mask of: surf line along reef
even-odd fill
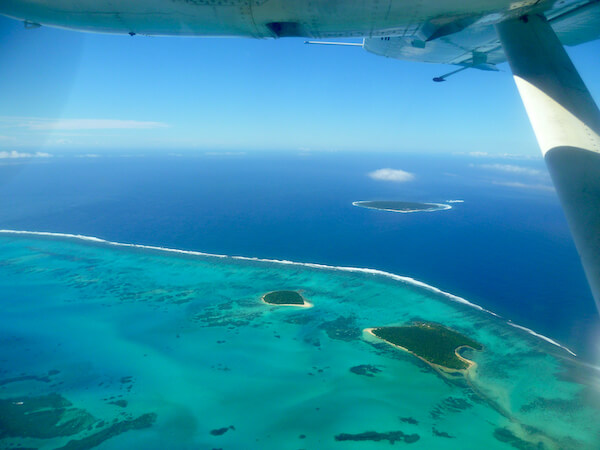
[[[455,331],[438,324],[418,322],[411,325],[401,326],[390,326],[370,328],[365,329],[364,332],[395,347],[412,354],[442,373],[465,373],[476,364],[458,354],[462,348],[469,348],[479,351],[483,350],[483,346],[474,340]]]
[[[438,203],[425,203],[398,201],[355,201],[351,205],[363,208],[401,213],[430,212],[452,209],[452,206],[448,204]]]

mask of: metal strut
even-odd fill
[[[445,82],[448,77],[465,70],[470,68],[472,66],[465,66],[453,71],[437,77],[434,77],[433,80],[435,82]]]
[[[541,15],[531,15],[497,24],[496,28],[519,91],[563,208],[597,306],[600,312],[600,111],[548,21]]]

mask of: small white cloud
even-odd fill
[[[11,159],[34,158],[45,158],[52,157],[52,155],[48,153],[40,152],[32,153],[28,153],[13,151],[0,151],[0,159]]]
[[[235,156],[242,156],[246,155],[246,152],[228,152],[224,151],[226,152],[205,152],[204,155],[209,156],[230,156],[228,157]]]
[[[60,138],[62,139],[56,139],[49,142],[50,145],[67,145],[72,144],[72,140],[64,138]]]
[[[475,166],[487,170],[491,170],[517,174],[536,176],[544,175],[543,171],[515,165],[501,164],[483,164]]]
[[[541,156],[531,155],[516,154],[504,153],[492,153],[477,151],[471,152],[458,152],[452,153],[455,155],[464,156],[464,155],[476,158],[500,159],[519,160],[536,160],[541,158]]]
[[[396,169],[386,168],[382,168],[384,169],[379,169],[372,172],[368,173],[368,176],[376,180],[398,182],[406,182],[411,181],[415,179],[415,175],[411,173],[402,170]]]
[[[494,181],[493,184],[509,187],[525,189],[541,190],[546,191],[553,191],[555,190],[552,186],[540,184],[529,184],[518,182],[504,182]]]

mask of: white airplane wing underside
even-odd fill
[[[418,27],[407,27],[401,35],[370,38],[364,38],[364,50],[386,57],[412,61],[466,66],[486,70],[493,70],[493,66],[506,61],[506,57],[494,25],[494,17],[485,17],[478,20],[472,19],[457,19],[444,27],[436,27],[429,23],[422,24]],[[573,4],[566,7],[549,11],[546,16],[554,31],[563,45],[572,46],[600,38],[600,2],[582,2],[582,4]]]

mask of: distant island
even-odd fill
[[[295,291],[283,290],[279,291],[273,291],[266,294],[262,296],[261,300],[265,303],[270,305],[287,306],[308,307],[312,307],[313,305],[305,300],[302,295]]]
[[[402,201],[357,201],[352,203],[355,206],[371,209],[404,213],[421,212],[430,212],[443,210],[447,210],[452,208],[450,204],[432,203],[406,202]]]
[[[459,354],[460,348],[467,347],[477,350],[482,350],[483,346],[474,340],[455,331],[435,323],[419,323],[406,326],[395,326],[371,328],[366,329],[365,332],[418,357],[435,368],[447,372],[464,372],[476,364],[466,359]]]

